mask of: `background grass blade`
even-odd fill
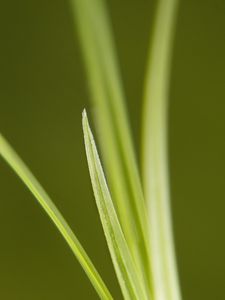
[[[106,300],[111,300],[113,299],[103,281],[78,240],[65,220],[57,208],[42,187],[20,158],[6,141],[0,133],[0,154],[20,178],[32,193],[43,208],[54,223],[68,244],[81,265],[86,273],[91,282],[99,295],[100,298]]]
[[[129,247],[136,264],[138,266],[139,272],[143,274],[145,282],[149,287],[150,274],[149,274],[147,221],[146,210],[138,171],[132,143],[128,121],[124,105],[124,94],[121,85],[121,81],[117,63],[108,14],[107,14],[104,0],[71,0],[73,10],[76,22],[84,56],[93,104],[98,133],[101,138],[99,139],[107,174],[113,197],[123,231]]]
[[[134,299],[138,299],[142,300],[149,299],[147,293],[142,285],[142,279],[138,275],[120,225],[107,185],[96,148],[93,136],[89,127],[87,116],[85,110],[83,113],[83,126],[85,145],[88,163],[93,189],[102,224],[108,245],[112,259],[120,285],[125,299],[129,300]]]
[[[150,233],[151,257],[151,261],[154,277],[153,279],[155,300],[177,300],[181,299],[178,281],[171,222],[169,196],[167,148],[167,107],[171,57],[171,51],[174,33],[176,15],[178,0],[160,0],[157,11],[155,25],[149,55],[148,67],[146,77],[143,116],[143,169],[144,187],[149,206]]]

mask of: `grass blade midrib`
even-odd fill
[[[120,225],[105,179],[95,144],[93,136],[89,127],[88,120],[84,111],[83,116],[83,126],[85,142],[85,145],[92,184],[98,209],[109,248],[112,259],[120,285],[125,299],[138,299],[140,300],[149,299],[147,295],[147,291],[144,291],[144,287],[141,279],[138,275],[137,271],[133,262],[122,231]]]

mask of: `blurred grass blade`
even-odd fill
[[[106,173],[109,179],[109,183],[122,228],[130,250],[140,273],[143,274],[146,285],[150,285],[150,280],[148,254],[148,231],[146,210],[138,171],[125,108],[124,103],[124,94],[122,89],[121,82],[108,15],[106,9],[104,0],[71,0],[72,7],[78,30],[84,56],[93,104],[98,133],[101,138],[99,139],[102,153],[106,168]]]
[[[108,245],[117,276],[125,299],[127,300],[136,299],[145,300],[149,299],[147,293],[142,285],[142,280],[138,275],[125,239],[110,195],[97,151],[92,133],[89,126],[85,110],[83,113],[83,126],[85,145],[88,163],[93,189],[102,224]]]
[[[152,269],[154,276],[153,281],[155,300],[180,300],[181,298],[178,280],[170,213],[169,188],[168,178],[167,139],[167,113],[171,57],[172,42],[173,41],[178,0],[160,0],[158,6],[155,25],[149,55],[149,59],[145,85],[145,93],[143,113],[143,173],[145,194],[149,205],[150,234],[151,256]]]
[[[0,154],[20,178],[32,193],[48,215],[54,223],[68,244],[81,265],[86,273],[91,282],[96,290],[100,298],[106,300],[111,300],[113,299],[103,281],[78,240],[65,220],[57,208],[42,187],[20,158],[0,133]]]

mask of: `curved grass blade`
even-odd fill
[[[80,263],[98,294],[101,299],[108,300],[114,300],[97,271],[85,251],[69,226],[59,211],[45,191],[24,163],[0,133],[0,154],[9,165],[20,178],[35,197],[50,218],[54,223],[70,247],[72,251]]]
[[[171,220],[168,177],[167,140],[167,112],[169,83],[171,59],[171,52],[175,26],[176,14],[178,0],[160,0],[158,6],[154,31],[149,54],[149,60],[147,68],[143,114],[143,172],[145,195],[147,199],[149,208],[149,217],[150,227],[149,231],[151,252],[151,259],[152,271],[154,275],[153,280],[153,287],[155,300],[180,300],[181,296],[178,279],[172,230]]]
[[[113,197],[121,225],[130,250],[140,273],[144,278],[145,284],[150,290],[150,276],[148,253],[148,230],[146,209],[138,170],[132,142],[128,120],[124,103],[124,97],[115,50],[109,19],[106,9],[104,0],[71,0],[73,10],[83,51],[87,72],[97,125],[98,132],[101,137],[99,140]]]
[[[107,185],[94,140],[92,133],[90,129],[85,110],[83,113],[83,126],[85,145],[89,169],[94,193],[99,213],[113,263],[123,295],[125,300],[135,300],[133,299],[146,300],[149,298],[142,284],[142,280],[138,275],[120,225]]]

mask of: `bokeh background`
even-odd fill
[[[31,169],[49,193],[74,230],[117,299],[121,297],[99,220],[91,188],[84,150],[81,125],[81,113],[84,106],[91,113],[91,106],[79,43],[69,3],[65,0],[0,1],[0,129]],[[225,298],[225,91],[225,0],[181,0],[174,51],[170,100],[170,148],[171,188],[175,235],[181,283],[184,299],[220,300]],[[99,299],[78,263],[62,238],[29,192],[4,162],[0,161],[0,300]],[[109,0],[108,4],[116,42],[127,99],[127,104],[137,152],[140,153],[140,127],[143,83],[149,36],[156,1],[138,0]]]

